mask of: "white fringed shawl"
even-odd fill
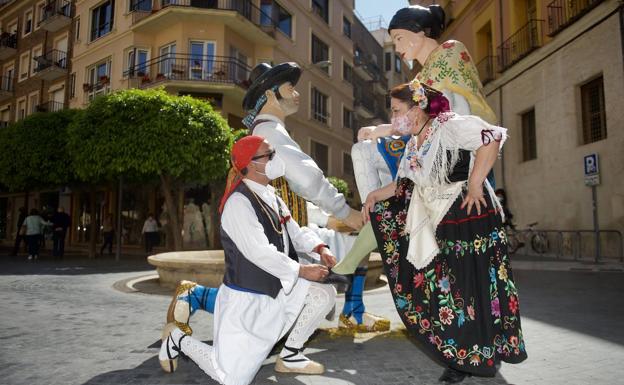
[[[491,125],[478,117],[470,115],[462,116],[452,113],[445,113],[438,116],[432,123],[430,132],[420,148],[417,147],[417,137],[412,137],[407,145],[406,151],[399,168],[398,177],[407,177],[415,183],[407,218],[405,231],[411,235],[407,258],[417,269],[425,268],[439,252],[435,235],[437,226],[460,194],[467,182],[450,182],[449,177],[459,159],[460,150],[471,151],[470,174],[472,170],[475,151],[484,145],[488,145],[493,142],[500,142],[501,149],[507,138],[507,129]],[[503,215],[501,207],[490,184],[485,180],[485,186],[498,211]]]

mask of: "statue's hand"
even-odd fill
[[[374,138],[374,132],[376,127],[374,126],[365,126],[367,127],[363,127],[358,130],[358,135],[357,137],[359,142],[367,140],[373,140]]]
[[[364,223],[362,218],[361,213],[353,209],[351,209],[349,214],[343,221],[345,224],[353,229],[358,230],[358,231],[363,227]]]

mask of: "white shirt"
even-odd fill
[[[142,233],[151,232],[159,232],[157,220],[153,219],[149,219],[148,217],[144,223],[143,230],[142,228]]]
[[[42,233],[42,227],[46,225],[52,225],[52,223],[44,220],[41,216],[37,215],[30,215],[24,219],[23,226],[26,226],[26,235],[37,235]]]
[[[263,137],[269,142],[286,164],[285,177],[291,190],[305,199],[312,202],[325,211],[340,219],[344,219],[351,213],[344,197],[325,177],[322,171],[311,157],[302,151],[300,147],[289,135],[283,122],[274,116],[267,114],[259,114],[255,120],[269,120],[259,124],[254,128],[253,134]]]
[[[293,260],[288,256],[289,248],[288,235],[297,252],[309,253],[311,257],[318,261],[318,255],[312,252],[314,248],[323,243],[319,237],[306,227],[301,228],[293,218],[286,222],[287,231],[283,232],[285,249],[283,253],[278,251],[275,245],[270,243],[250,201],[243,194],[235,192],[228,198],[223,211],[221,219],[222,228],[234,243],[245,258],[263,270],[279,279],[286,294],[290,292],[297,281],[299,276],[299,263]],[[283,215],[289,217],[290,213],[286,205],[275,193],[275,189],[269,185],[265,186],[244,178],[243,183],[262,200],[278,213],[278,201],[282,208]]]

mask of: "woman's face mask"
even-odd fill
[[[391,122],[394,133],[395,132],[402,136],[410,134],[414,123],[410,113],[413,109],[418,107],[413,107],[404,114],[400,116],[394,117],[391,118]]]

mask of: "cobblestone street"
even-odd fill
[[[55,263],[45,260],[31,264],[4,258],[1,263],[0,287],[2,291],[0,321],[3,346],[0,356],[0,376],[3,384],[19,385],[34,384],[204,384],[213,382],[190,361],[182,361],[177,373],[171,374],[162,373],[157,360],[159,337],[169,299],[163,295],[151,295],[118,290],[119,282],[154,273],[148,265],[138,260],[116,264],[113,260]],[[503,364],[496,378],[468,378],[465,384],[617,384],[624,376],[624,333],[621,327],[624,320],[624,274],[615,272],[541,271],[522,270],[519,262],[515,273],[521,296],[521,310],[529,359],[520,365]],[[273,370],[274,357],[269,359],[258,374],[254,384],[435,384],[443,368],[424,353],[415,342],[406,336],[390,299],[390,293],[384,287],[367,293],[364,298],[370,312],[389,316],[393,322],[393,331],[389,334],[353,338],[324,331],[318,334],[309,345],[307,352],[311,357],[325,364],[328,369],[323,376],[277,375]],[[196,335],[203,340],[211,340],[212,316],[200,313],[192,319]],[[337,322],[325,322],[324,328],[335,326]]]

